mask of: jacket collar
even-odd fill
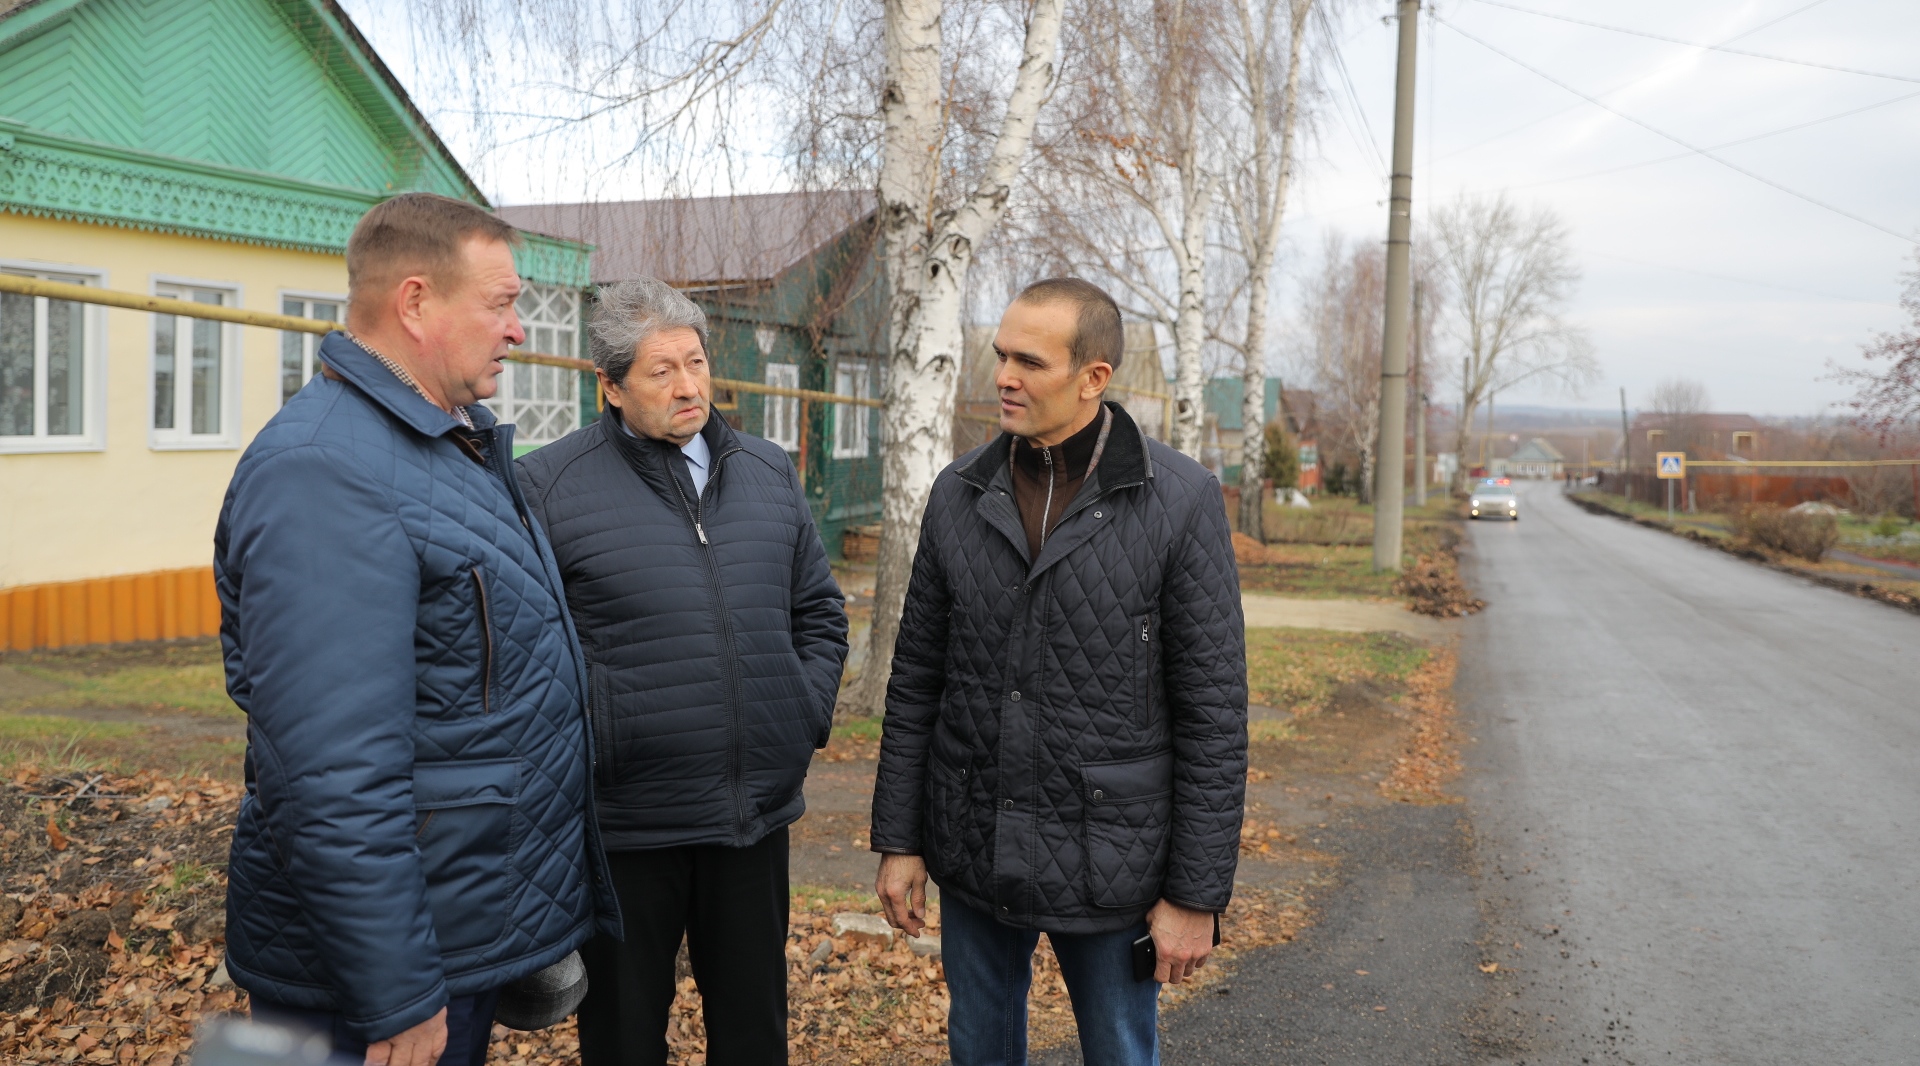
[[[618,408],[608,403],[603,411],[599,424],[601,432],[638,475],[666,499],[676,499],[676,483],[681,476],[676,470],[684,470],[685,459],[679,448],[667,442],[632,435],[623,428]],[[718,476],[722,457],[739,447],[738,435],[722,416],[713,412],[700,434],[708,443],[712,466],[707,473],[710,481]]]
[[[1102,405],[1113,413],[1114,420],[1107,444],[1096,473],[1097,488],[1082,493],[1090,498],[1105,492],[1141,484],[1154,476],[1144,434],[1121,404],[1105,400]],[[1003,432],[979,451],[972,461],[956,470],[956,474],[965,482],[984,492],[991,488],[996,477],[1006,478],[1014,436]]]
[[[334,331],[324,337],[317,352],[319,360],[377,405],[425,437],[438,437],[465,426],[454,415],[438,408],[401,380],[341,331]],[[466,408],[477,432],[493,429],[498,418],[483,405],[475,403]]]

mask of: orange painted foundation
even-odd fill
[[[194,568],[0,589],[0,649],[14,650],[175,639],[217,635],[220,623],[220,610],[211,567]]]

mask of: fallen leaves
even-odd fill
[[[1410,599],[1409,608],[1417,613],[1437,617],[1458,617],[1476,613],[1485,608],[1485,603],[1471,595],[1459,576],[1457,558],[1450,550],[1417,556],[1413,566],[1394,583],[1394,592]]]
[[[1383,795],[1406,802],[1451,802],[1442,787],[1461,772],[1457,733],[1454,728],[1456,713],[1451,693],[1458,657],[1450,650],[1437,651],[1408,677],[1406,694],[1400,702],[1413,715],[1413,731],[1402,754],[1396,757],[1389,771],[1378,787]]]

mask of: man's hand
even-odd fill
[[[917,855],[883,854],[876,877],[875,891],[882,903],[886,918],[891,925],[916,938],[921,935],[925,927],[927,870],[923,859]]]
[[[390,1038],[370,1044],[365,1055],[364,1066],[434,1066],[445,1050],[448,1038],[447,1012],[444,1007],[432,1017]]]
[[[1154,979],[1159,982],[1177,984],[1187,979],[1205,963],[1212,950],[1215,915],[1210,912],[1189,909],[1162,899],[1146,915],[1157,959]]]

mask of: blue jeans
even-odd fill
[[[1027,1063],[1028,993],[1031,983],[1031,957],[1038,943],[1039,931],[1003,926],[990,915],[948,900],[942,902],[942,954],[950,996],[949,1045],[953,1066],[1023,1066]],[[1157,982],[1133,980],[1131,943],[1148,932],[1144,921],[1129,930],[1100,934],[1048,934],[1068,988],[1086,1066],[1157,1066]]]

